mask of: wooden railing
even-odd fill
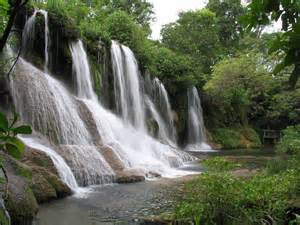
[[[282,136],[282,132],[279,130],[274,130],[267,129],[263,130],[263,141],[265,142],[267,140],[273,141],[275,143],[279,141],[280,141],[280,140]]]

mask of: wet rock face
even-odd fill
[[[79,111],[79,114],[81,118],[84,122],[89,132],[92,136],[93,142],[95,145],[101,145],[101,137],[98,131],[98,129],[95,121],[90,111],[84,103],[77,99],[77,103]]]
[[[108,146],[103,146],[98,148],[102,154],[105,159],[114,171],[117,173],[124,170],[125,169],[124,165],[118,156],[117,156],[112,148]]]

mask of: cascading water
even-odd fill
[[[85,51],[81,40],[79,40],[79,41],[75,43],[71,43],[70,48],[71,53],[73,62],[73,73],[76,79],[77,92],[77,96],[80,98],[92,99],[96,99],[96,96],[93,90],[92,83],[91,79],[86,79],[87,76],[90,76],[90,70],[89,65],[87,60],[87,56]]]
[[[174,168],[193,158],[191,156],[172,147],[170,143],[164,144],[149,136],[147,132],[145,119],[146,109],[145,105],[146,99],[148,107],[152,108],[152,113],[158,122],[164,139],[169,139],[163,120],[156,109],[152,101],[143,92],[137,62],[131,50],[114,42],[111,51],[114,74],[116,105],[123,118],[120,118],[104,108],[99,102],[93,88],[90,70],[86,52],[81,41],[69,44],[73,62],[73,74],[76,79],[77,97],[73,96],[62,84],[48,74],[39,70],[21,58],[18,63],[11,80],[11,88],[15,106],[23,121],[32,125],[35,130],[49,138],[50,144],[58,146],[52,151],[48,147],[34,143],[29,139],[25,140],[29,146],[37,147],[48,155],[54,162],[63,180],[75,189],[75,182],[69,179],[73,175],[79,185],[84,186],[95,184],[112,182],[114,178],[114,172],[102,154],[105,147],[109,147],[113,153],[120,161],[125,169],[140,169],[146,174],[157,173],[163,176],[169,176],[187,174]],[[45,16],[45,36],[49,35],[48,20],[46,11],[36,10],[32,16],[27,22],[23,36],[25,44],[32,38],[30,34],[34,26],[36,14],[40,12]],[[48,62],[48,49],[49,37],[45,41],[45,66]],[[67,174],[61,172],[69,166],[72,172]],[[63,162],[67,163],[62,166]]]
[[[162,82],[157,78],[156,77],[153,81],[153,83],[154,89],[153,87],[154,95],[154,99],[156,99],[158,106],[161,112],[161,116],[162,114],[164,118],[164,120],[167,124],[167,128],[168,134],[169,139],[176,143],[176,128],[175,130],[173,115],[170,102],[169,99],[168,94]]]
[[[80,101],[84,103],[92,114],[97,126],[98,131],[100,134],[102,143],[105,145],[110,147],[122,162],[125,168],[130,168],[141,169],[146,173],[155,172],[165,176],[167,176],[184,173],[170,167],[177,167],[183,164],[184,160],[191,160],[190,156],[167,145],[161,143],[149,136],[145,130],[137,128],[128,123],[127,119],[122,120],[112,113],[104,108],[95,98],[90,97],[89,99],[80,99]],[[80,76],[75,80],[85,83],[91,82],[91,75],[88,69],[85,73],[78,73],[83,69],[77,68],[76,76]],[[86,54],[78,53],[75,54],[82,56],[81,60],[86,61],[88,60]],[[123,73],[118,75],[118,79],[122,80]],[[79,51],[84,50],[83,48],[73,48]],[[128,63],[133,66],[136,62],[135,61]],[[81,63],[80,66],[88,65],[88,63]],[[132,82],[139,87],[137,84],[139,80]],[[136,71],[135,72],[135,79],[138,79]],[[114,65],[116,69],[121,64]],[[79,41],[73,45],[80,45]],[[78,63],[78,61],[73,61],[74,65]],[[87,92],[94,92],[90,85],[91,90]],[[133,59],[133,55],[127,59]],[[131,103],[125,102],[122,104],[129,104]],[[129,69],[132,73],[135,70]],[[125,108],[128,107],[131,105],[125,105]],[[121,56],[117,54],[114,57]],[[135,94],[141,94],[139,91]],[[113,46],[115,49],[117,46]]]
[[[111,51],[113,67],[114,80],[114,84],[115,98],[118,112],[121,113],[123,119],[127,122],[132,124],[136,128],[141,130],[145,130],[145,110],[140,83],[138,65],[133,53],[128,47],[120,45],[115,41],[113,41]]]
[[[45,59],[44,66],[44,71],[48,72],[49,63],[50,37],[49,29],[48,16],[48,12],[44,10],[40,9],[35,9],[31,17],[27,20],[23,30],[22,37],[22,44],[25,51],[26,52],[28,52],[33,45],[35,30],[35,24],[37,13],[39,13],[43,15],[45,24],[44,27],[44,36],[45,34],[44,40],[45,38],[44,55]]]
[[[103,182],[111,182],[114,174],[110,167],[96,148],[89,145],[93,145],[93,141],[86,127],[79,114],[77,104],[75,100],[64,87],[64,86],[47,74],[39,70],[21,58],[18,63],[14,75],[11,80],[11,88],[15,106],[17,110],[20,114],[23,121],[32,125],[35,130],[43,134],[49,138],[51,142],[60,145],[60,153],[71,167],[79,185],[88,185],[97,184]]]
[[[149,97],[146,97],[145,101],[147,106],[148,107],[152,117],[155,121],[157,123],[158,129],[158,137],[163,143],[168,144],[171,146],[176,147],[176,145],[172,140],[170,137],[169,132],[162,117],[161,117],[152,101],[151,101]]]
[[[205,128],[203,119],[203,115],[200,98],[197,90],[196,87],[193,87],[188,90],[188,142],[189,144],[186,149],[190,151],[210,150],[212,148],[206,143],[207,141],[205,132]]]
[[[26,145],[34,149],[36,149],[47,154],[51,159],[58,172],[61,179],[65,184],[67,184],[70,189],[75,192],[77,191],[79,187],[70,167],[67,165],[65,161],[57,152],[50,148],[38,142],[36,139],[27,137],[19,137]]]

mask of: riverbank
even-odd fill
[[[40,210],[33,225],[70,225],[106,225],[121,224],[128,225],[153,224],[164,223],[168,221],[160,215],[165,215],[172,214],[175,210],[177,200],[182,198],[186,192],[186,184],[198,179],[199,175],[196,174],[172,179],[163,178],[132,184],[116,184],[99,187],[92,187],[79,197],[75,195],[64,199],[41,205]],[[240,157],[238,151],[232,151],[230,157],[234,160],[242,159],[255,164],[255,160],[271,156],[260,156],[263,154],[271,154],[258,151],[248,151],[248,155]],[[203,172],[204,168],[200,164],[196,163],[187,164],[183,169],[193,172]],[[247,175],[255,172],[257,168],[253,168],[247,167],[247,168],[235,170],[237,175]],[[202,153],[194,153],[198,158],[203,159],[209,157],[213,154],[222,154],[222,152],[209,153]]]

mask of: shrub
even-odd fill
[[[213,158],[209,158],[211,159],[204,160],[202,164],[210,171],[215,172],[222,172],[231,170],[237,168],[241,167],[241,165],[236,163],[231,162],[221,157],[215,157]]]
[[[281,141],[277,146],[277,150],[279,153],[283,153],[293,155],[300,154],[300,125],[294,125],[296,126],[291,126],[285,129],[283,132],[284,135]]]
[[[221,145],[224,149],[248,148],[258,148],[261,146],[261,142],[259,137],[255,130],[251,128],[247,127],[240,127],[236,128],[222,128],[214,129],[212,132],[212,137],[214,142]]]
[[[189,218],[198,224],[260,224],[269,222],[282,224],[285,218],[285,211],[289,206],[289,201],[294,195],[299,194],[300,177],[298,171],[294,170],[289,170],[270,176],[263,174],[258,175],[249,180],[236,178],[227,173],[208,173],[202,174],[198,180],[192,181],[187,184],[187,196],[177,205],[176,214],[178,219]]]

